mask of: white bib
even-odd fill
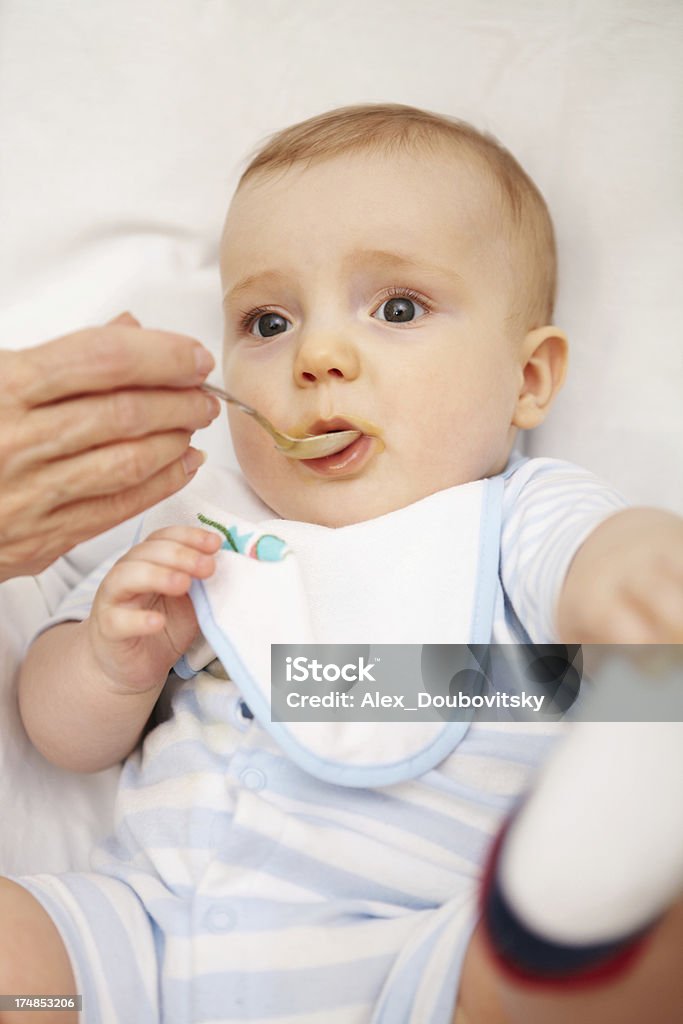
[[[335,529],[279,519],[252,522],[230,514],[216,504],[217,488],[192,487],[168,502],[150,518],[149,531],[170,522],[193,522],[219,531],[225,538],[213,577],[192,583],[191,595],[205,642],[193,645],[175,669],[186,678],[200,671],[217,655],[259,722],[298,765],[324,781],[354,786],[386,785],[418,776],[438,764],[456,747],[469,727],[467,722],[296,722],[270,721],[271,644],[481,644],[490,642],[498,571],[503,478],[496,477],[443,490],[407,507],[369,521]]]

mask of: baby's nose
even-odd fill
[[[349,341],[319,338],[318,339],[304,340],[300,346],[295,359],[294,374],[297,383],[302,386],[325,382],[334,379],[352,380],[358,376],[360,365],[358,353],[355,347]]]

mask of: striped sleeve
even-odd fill
[[[561,460],[541,458],[518,461],[505,481],[501,538],[501,579],[505,595],[533,643],[556,643],[555,614],[563,582],[575,553],[590,533],[605,519],[629,505],[620,493],[585,469]]]

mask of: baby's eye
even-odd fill
[[[250,320],[248,328],[249,333],[257,337],[266,338],[270,338],[287,331],[287,325],[291,323],[285,317],[275,312],[266,312],[259,315],[257,310],[250,316]]]
[[[429,312],[428,307],[417,299],[406,294],[397,294],[386,299],[376,311],[374,315],[387,322],[396,323],[407,323],[419,318]],[[421,310],[420,315],[415,310]]]

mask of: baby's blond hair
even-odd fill
[[[509,257],[515,282],[514,308],[509,318],[514,321],[515,331],[523,332],[552,322],[556,291],[557,261],[553,226],[547,206],[539,190],[509,151],[491,133],[479,131],[466,122],[402,104],[365,104],[334,109],[291,126],[271,136],[255,151],[241,177],[237,189],[258,173],[282,170],[300,162],[309,164],[352,151],[411,152],[428,147],[436,153],[444,141],[460,155],[478,160],[478,165],[488,171],[490,180],[497,186],[500,203],[497,219],[505,231],[509,242]]]

